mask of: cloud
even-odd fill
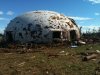
[[[77,17],[69,17],[76,20],[92,20],[94,18],[83,17],[79,17],[75,16]]]
[[[99,4],[100,2],[100,0],[88,0],[88,1],[93,3],[91,4]]]
[[[100,13],[95,13],[96,16],[99,16],[100,14]]]
[[[81,21],[78,23],[83,24],[86,22]]]
[[[7,15],[11,16],[15,13],[13,11],[9,11],[8,10]]]
[[[4,34],[4,32],[5,28],[0,28],[0,33],[3,34]]]
[[[82,26],[82,32],[84,33],[89,30],[91,32],[92,32],[94,28],[97,32],[100,27],[100,25],[83,25],[79,25],[80,28]]]
[[[3,15],[3,11],[0,11],[0,15]]]
[[[83,28],[90,29],[95,29],[93,28],[98,29],[100,26],[98,25],[88,25],[86,26],[82,26]]]
[[[6,18],[0,17],[0,21],[6,21],[10,19]]]

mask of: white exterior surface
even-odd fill
[[[77,37],[78,38],[80,38],[80,34],[79,29],[76,24],[73,23],[72,20],[67,17],[56,12],[50,11],[32,11],[30,12],[29,12],[19,16],[12,20],[11,21],[8,25],[5,31],[6,38],[8,38],[9,35],[7,35],[8,33],[6,32],[10,32],[10,34],[11,34],[14,41],[19,41],[24,43],[27,42],[43,43],[48,43],[53,41],[54,37],[53,39],[53,32],[56,31],[61,32],[61,38],[59,39],[63,39],[70,40],[70,33],[68,33],[72,30],[75,30]],[[63,33],[64,31],[64,35]]]

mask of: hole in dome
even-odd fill
[[[61,38],[61,31],[53,31],[52,37],[55,38]]]

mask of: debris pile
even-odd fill
[[[82,60],[85,61],[91,60],[95,59],[100,56],[100,51],[98,50],[94,51],[92,51],[84,53],[81,53],[82,57],[83,55]]]

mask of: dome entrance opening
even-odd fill
[[[75,32],[75,30],[71,30],[70,33],[70,39],[73,41],[77,40],[76,30]]]
[[[52,35],[54,40],[54,38],[59,38],[60,40],[61,36],[61,31],[53,31],[53,35]]]

